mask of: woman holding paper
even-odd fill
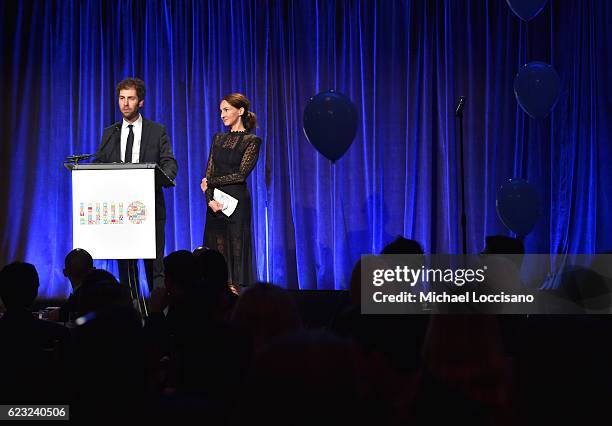
[[[205,176],[201,183],[201,189],[205,193],[208,206],[204,234],[204,245],[223,254],[227,262],[229,283],[236,286],[247,286],[255,282],[255,270],[252,226],[251,197],[245,181],[255,166],[258,159],[261,139],[252,133],[256,126],[256,116],[249,108],[251,103],[243,94],[233,93],[224,97],[220,103],[221,119],[229,131],[214,135],[208,159]]]

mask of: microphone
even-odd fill
[[[461,117],[463,115],[463,111],[465,104],[465,98],[464,96],[460,96],[459,99],[455,114],[457,117]]]
[[[92,157],[94,155],[92,154],[78,154],[74,155],[71,155],[66,157],[65,162],[77,162],[79,161],[88,159]]]
[[[120,131],[121,127],[119,123],[118,123],[114,125],[113,130],[107,139],[101,145],[96,154],[103,151],[103,150],[112,138],[117,131]]]

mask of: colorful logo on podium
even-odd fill
[[[109,201],[101,202],[83,202],[79,203],[79,225],[120,225],[128,223],[135,224],[141,224],[147,220],[147,206],[139,200],[128,203],[127,208],[124,210],[124,202],[118,202]],[[126,216],[128,220],[125,220]]]
[[[146,220],[147,214],[146,206],[142,202],[138,201],[134,201],[128,205],[127,214],[128,219],[131,223],[136,224],[141,224]]]

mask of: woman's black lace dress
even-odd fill
[[[252,206],[250,194],[246,182],[247,178],[256,164],[262,139],[248,132],[227,132],[216,134],[213,139],[206,170],[206,175],[208,187],[206,193],[207,210],[204,237],[204,245],[223,254],[227,262],[230,283],[237,285],[246,286],[256,281],[252,225]],[[221,212],[216,213],[207,205],[213,198],[213,192],[216,188],[238,199],[238,205],[232,215],[228,217]]]

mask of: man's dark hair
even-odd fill
[[[0,297],[8,310],[27,308],[31,306],[38,293],[39,283],[39,277],[35,266],[29,263],[19,262],[14,262],[5,266],[0,272]]]
[[[138,78],[132,77],[123,80],[118,83],[116,89],[116,94],[118,98],[121,90],[134,89],[136,90],[139,101],[144,100],[146,91],[144,81]]]

